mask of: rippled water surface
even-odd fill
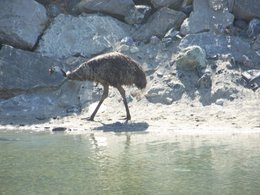
[[[8,132],[0,131],[0,194],[129,194],[229,194],[260,194],[260,134],[256,133],[231,134],[215,134],[189,135],[170,133],[122,133],[118,134],[108,133],[99,133],[84,135],[67,135],[63,133],[52,134],[48,133]]]

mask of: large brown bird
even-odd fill
[[[50,74],[54,72],[60,72],[65,77],[70,80],[86,81],[84,80],[94,81],[103,85],[104,89],[103,94],[97,106],[92,114],[89,119],[89,120],[93,121],[95,116],[97,112],[104,100],[108,97],[109,87],[110,86],[117,88],[121,95],[123,99],[124,104],[126,111],[126,119],[131,121],[131,117],[127,103],[125,95],[125,91],[121,85],[127,85],[127,86],[135,84],[136,88],[142,89],[146,87],[147,82],[145,74],[141,66],[135,61],[131,58],[127,56],[117,52],[110,52],[112,53],[103,54],[95,57],[83,63],[76,69],[70,72],[66,72],[58,66],[51,67],[49,70]]]

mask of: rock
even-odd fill
[[[40,4],[32,0],[23,0],[22,2],[19,0],[11,0],[13,1],[5,0],[1,0],[0,25],[0,42],[6,44],[11,45],[15,47],[26,49],[32,49],[35,45],[39,37],[42,33],[48,20],[45,8]]]
[[[129,10],[133,9],[135,5],[133,1],[131,0],[125,0],[121,1],[115,0],[82,0],[81,2],[76,5],[75,9],[79,10],[81,12],[91,13],[94,12],[101,12],[113,15],[126,16],[128,15]]]
[[[173,9],[179,9],[181,7],[183,0],[151,0],[152,5],[156,8],[165,7],[169,7]]]
[[[247,56],[254,61],[258,61],[260,57],[256,55],[253,51],[249,43],[245,40],[239,37],[226,36],[222,35],[217,35],[207,32],[203,32],[205,33],[194,34],[188,35],[183,38],[178,46],[182,49],[186,49],[185,48],[193,45],[197,45],[201,47],[205,50],[207,56],[223,55],[227,55],[231,53],[237,62],[238,61],[242,62],[243,60],[242,55],[246,55]]]
[[[164,7],[155,12],[148,20],[147,23],[143,24],[133,35],[134,39],[144,41],[148,41],[153,36],[163,37],[167,31],[171,28],[179,29],[180,26],[186,16],[183,12],[175,11],[168,8]]]
[[[225,101],[224,99],[217,99],[215,103],[217,105],[223,106]]]
[[[60,58],[71,56],[77,54],[79,54],[86,57],[103,52],[113,47],[114,47],[115,43],[119,41],[128,34],[123,30],[123,24],[115,19],[110,17],[106,17],[94,15],[90,15],[75,17],[68,15],[61,14],[55,18],[52,24],[49,28],[45,33],[39,43],[39,48],[38,46],[37,51],[46,56],[54,56]]]
[[[249,21],[253,19],[254,18],[260,18],[260,14],[259,10],[260,6],[260,1],[258,0],[228,0],[229,6],[229,11],[233,13],[235,17],[235,18],[239,19],[243,19]]]
[[[58,65],[60,62],[51,58],[43,57],[39,54],[14,48],[10,46],[3,46],[0,51],[0,68],[1,72],[0,81],[0,98],[9,98],[16,95],[18,93],[24,92],[29,90],[33,88],[42,88],[52,86],[57,86],[62,80],[62,76],[49,77],[48,70],[51,65]]]
[[[243,30],[248,28],[248,25],[246,21],[241,19],[236,19],[234,22],[234,26],[235,26]]]
[[[176,64],[177,68],[184,70],[198,70],[200,73],[204,68],[205,70],[207,63],[205,50],[200,47],[195,45],[194,46],[190,46],[182,50],[181,50],[176,59]]]
[[[213,32],[219,32],[223,33],[225,29],[233,23],[234,17],[231,13],[229,13],[227,4],[223,1],[219,0],[194,0],[193,3],[193,10],[191,13],[189,18],[185,19],[185,20],[182,25],[180,31],[182,35],[192,34],[202,32],[208,31]]]
[[[55,17],[59,14],[62,13],[66,14],[70,14],[74,15],[79,14],[78,10],[75,10],[75,7],[81,0],[46,0],[35,0],[44,5],[47,10],[47,13],[49,17]]]
[[[55,115],[66,114],[66,108],[79,107],[89,102],[92,97],[91,94],[92,84],[87,82],[78,82],[68,81],[61,87],[59,87],[64,79],[61,75],[48,75],[49,66],[62,64],[66,65],[66,63],[73,65],[71,61],[67,60],[62,62],[49,57],[44,57],[39,54],[14,48],[10,46],[3,46],[0,51],[0,108],[0,118],[5,117],[17,116],[24,117],[48,118]],[[75,58],[73,61],[78,62]]]
[[[162,44],[163,42],[164,47],[168,47],[174,40],[180,40],[181,38],[180,34],[179,36],[179,31],[177,31],[173,28],[171,28],[165,35],[162,39]]]
[[[124,44],[128,46],[130,46],[134,45],[134,42],[132,38],[127,36],[128,37],[123,37],[125,38],[121,39],[120,44]]]
[[[206,72],[206,73],[203,74],[198,81],[197,86],[200,88],[211,88],[212,86],[212,77],[211,73]]]
[[[188,6],[183,6],[181,9],[181,11],[187,15],[187,16],[190,15],[190,14],[193,10],[193,6],[191,5],[186,5]]]
[[[171,102],[181,99],[182,96],[185,90],[185,88],[183,84],[178,82],[179,81],[173,81],[173,80],[165,84],[158,83],[154,83],[145,96],[149,102],[154,103],[159,103],[169,105],[173,103]]]
[[[127,16],[125,17],[125,21],[129,24],[139,24],[143,23],[147,20],[151,13],[151,8],[150,6],[142,5],[136,5],[133,9],[129,9],[131,10],[129,11]]]
[[[150,39],[150,43],[153,45],[157,44],[161,41],[160,40],[157,36],[152,36]]]
[[[260,33],[260,19],[254,19],[250,21],[248,28],[247,33],[249,37],[255,37],[259,35]]]
[[[134,54],[135,53],[139,52],[141,50],[139,48],[134,45],[135,46],[131,46],[130,49],[130,53]]]
[[[259,34],[254,41],[252,47],[255,51],[260,51],[260,34]],[[260,55],[259,56],[260,58]]]
[[[47,15],[51,18],[53,18],[57,16],[62,13],[62,11],[60,7],[56,4],[48,4],[50,5],[46,5],[47,13]]]
[[[251,69],[251,70],[246,71],[241,74],[242,77],[245,82],[244,83],[245,85],[243,86],[250,88],[254,90],[257,90],[260,86],[260,71],[255,69]]]
[[[249,56],[243,55],[242,54],[242,58],[243,62],[242,60],[244,66],[248,68],[253,68],[254,66],[254,64],[250,58],[247,57]]]
[[[216,102],[219,98],[220,99],[234,100],[235,95],[239,93],[238,89],[233,85],[234,86],[226,85],[222,83],[223,84],[218,85],[213,88],[212,89],[212,94],[211,98],[212,102]]]

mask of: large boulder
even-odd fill
[[[151,0],[152,5],[156,8],[163,7],[169,7],[175,9],[181,8],[180,7],[182,4],[183,0]]]
[[[225,1],[217,0],[212,1],[210,0],[194,0],[193,3],[193,10],[190,15],[190,17],[186,19],[183,23],[181,27],[181,34],[185,35],[187,34],[191,34],[208,31],[213,32],[222,32],[226,29],[225,28],[229,26],[233,23],[234,17],[228,10],[228,6],[226,2]]]
[[[253,19],[254,18],[259,18],[260,20],[260,10],[259,12],[260,6],[260,1],[258,0],[228,0],[229,6],[229,10],[234,14],[235,18],[239,19],[243,19],[249,21]]]
[[[171,28],[179,29],[180,26],[186,16],[183,12],[177,11],[164,7],[157,11],[148,19],[147,23],[143,24],[134,34],[134,39],[139,40],[146,41],[150,39],[151,37],[155,35],[160,37],[164,36],[167,31]]]
[[[113,47],[116,42],[120,40],[127,35],[123,28],[123,24],[117,20],[113,18],[107,16],[87,15],[75,17],[68,15],[59,14],[54,20],[50,27],[46,31],[39,43],[39,48],[38,46],[37,51],[46,56],[54,56],[60,58],[62,58],[78,54],[88,57],[92,55],[100,53]]]
[[[10,46],[3,46],[0,51],[0,98],[8,98],[14,96],[18,93],[25,92],[31,89],[36,88],[44,88],[50,86],[56,86],[59,84],[59,80],[61,81],[62,77],[50,77],[48,74],[48,70],[50,66],[54,65],[58,65],[60,62],[51,58],[43,57],[39,54],[14,48]]]
[[[191,34],[184,37],[181,41],[179,45],[180,48],[185,48],[193,45],[197,45],[204,49],[207,55],[207,56],[212,57],[210,56],[225,55],[232,54],[232,55],[235,59],[236,60],[242,62],[243,60],[243,55],[247,56],[254,61],[258,61],[258,63],[260,59],[252,49],[249,42],[239,37],[226,36],[222,35],[216,35],[209,32],[205,32],[203,33],[195,34]]]
[[[11,45],[15,47],[27,49],[32,49],[36,43],[39,37],[42,33],[44,29],[48,19],[47,17],[45,7],[33,0],[22,0],[24,1],[16,0],[1,0],[0,23],[0,42],[2,43]]]
[[[101,12],[113,15],[125,16],[129,13],[127,12],[136,6],[132,0],[119,0],[121,1],[115,0],[83,0],[74,8],[76,9],[80,12],[84,12],[88,13],[95,12]]]
[[[72,107],[79,111],[83,105],[89,102],[92,98],[91,94],[92,84],[88,82],[84,82],[68,81],[61,85],[64,80],[63,76],[59,75],[60,74],[50,76],[48,73],[48,69],[53,65],[63,65],[64,69],[75,62],[78,66],[81,61],[75,59],[71,60],[59,61],[49,57],[44,57],[39,54],[14,48],[10,46],[3,46],[0,51],[0,118],[16,115],[24,117],[28,116],[42,118],[50,117],[59,113],[64,114],[73,110]]]

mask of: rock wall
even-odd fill
[[[133,0],[100,0],[96,1],[90,0],[22,0],[2,0],[0,11],[0,117],[19,116],[35,117],[39,120],[68,113],[79,112],[95,99],[96,95],[91,82],[68,82],[61,86],[63,79],[60,75],[48,76],[48,69],[53,65],[60,65],[66,70],[70,70],[78,66],[90,57],[110,51],[119,51],[131,56],[142,64],[146,72],[148,81],[145,98],[151,103],[160,103],[169,105],[186,95],[193,98],[198,90],[201,102],[209,104],[215,101],[224,94],[228,94],[226,98],[230,100],[235,98],[230,92],[238,93],[237,86],[246,86],[240,77],[240,70],[246,71],[253,70],[257,72],[260,68],[259,25],[259,11],[260,5],[258,0],[239,1],[209,0],[145,0],[141,1]],[[210,89],[217,83],[221,83],[224,76],[218,76],[225,73],[230,76],[229,84],[232,90],[225,86],[223,90]],[[219,75],[213,78],[212,73]],[[222,64],[227,65],[224,69]]]

